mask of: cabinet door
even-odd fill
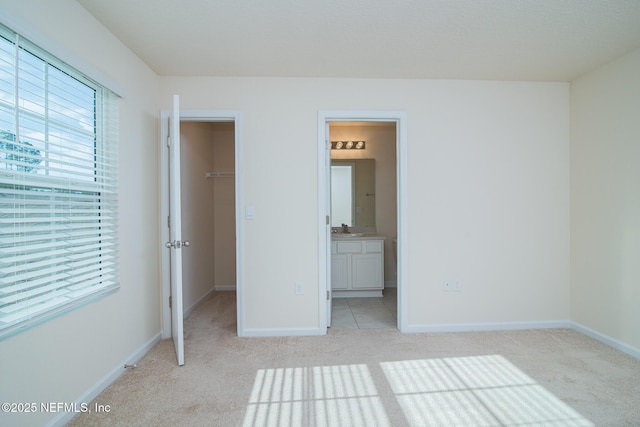
[[[352,254],[352,289],[382,289],[384,284],[383,281],[383,273],[382,256],[379,254]]]
[[[349,267],[348,262],[348,254],[333,254],[331,258],[331,285],[333,290],[343,290],[348,288]]]

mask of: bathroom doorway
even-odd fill
[[[320,226],[320,283],[327,296],[326,309],[321,302],[320,310],[325,312],[326,326],[338,329],[388,328],[395,327],[401,331],[406,330],[406,296],[403,271],[402,243],[405,232],[406,198],[406,118],[403,112],[320,112],[319,117],[319,165],[321,219],[325,220]],[[331,208],[334,204],[343,202],[342,214]],[[337,177],[341,170],[343,176],[352,175],[340,183]],[[332,180],[332,167],[336,172]],[[346,196],[351,199],[341,201]]]
[[[397,236],[396,125],[394,121],[379,122],[375,121],[353,122],[336,121],[329,123],[330,140],[332,144],[330,152],[331,162],[332,289],[332,309],[331,328],[336,329],[368,329],[395,328],[397,323],[397,267],[393,244]],[[358,247],[356,253],[351,253],[351,248],[354,244]],[[346,236],[363,234],[363,237],[341,237]],[[370,259],[364,257],[363,250]]]

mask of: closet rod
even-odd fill
[[[206,172],[206,178],[210,178],[227,177],[234,177],[235,174],[232,172]]]

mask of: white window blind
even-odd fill
[[[0,339],[116,290],[119,286],[118,253],[118,143],[118,100],[116,95],[87,78],[6,28],[0,26]]]

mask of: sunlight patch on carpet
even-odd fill
[[[319,367],[262,369],[257,372],[243,424],[247,427],[270,426],[307,426],[311,425],[324,426],[377,426],[386,427],[391,425],[385,411],[367,366],[362,364],[358,365],[323,366]]]
[[[592,427],[593,424],[537,383],[500,355],[389,362],[384,362],[380,365],[410,426],[415,426],[563,426]]]
[[[476,356],[384,362],[370,367],[364,364],[263,369],[257,371],[243,423],[244,427],[351,426],[392,426],[386,411],[401,409],[409,426],[536,426],[593,427],[592,423],[547,390],[501,355]],[[377,385],[369,369],[378,369]],[[386,390],[385,399],[381,398],[377,388]]]

